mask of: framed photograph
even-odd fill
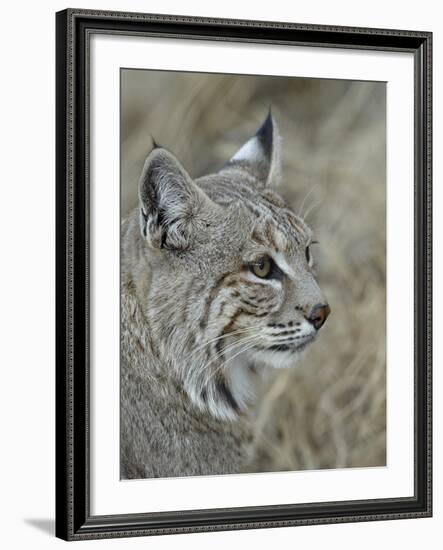
[[[56,535],[67,540],[427,517],[432,514],[431,439],[431,131],[431,33],[69,9],[57,14],[56,295]]]

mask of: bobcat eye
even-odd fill
[[[272,270],[273,264],[272,260],[268,257],[261,258],[255,263],[250,266],[251,271],[259,278],[264,278],[269,277]]]

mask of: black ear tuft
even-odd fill
[[[262,125],[257,132],[256,136],[259,141],[265,155],[271,163],[272,159],[273,142],[274,134],[274,124],[272,114],[270,109],[268,114],[265,120]]]
[[[153,145],[153,149],[161,148],[161,145],[159,145],[155,138],[151,134],[151,140]]]
[[[270,109],[268,115],[253,137],[248,140],[229,161],[225,168],[238,168],[247,171],[256,181],[256,185],[261,188],[278,184],[281,171],[281,167],[280,138],[277,126]]]

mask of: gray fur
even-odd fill
[[[315,305],[325,302],[306,257],[306,250],[313,233],[285,204],[282,198],[272,189],[280,174],[280,139],[271,113],[258,132],[220,172],[193,181],[173,155],[162,148],[156,148],[148,155],[140,180],[140,208],[132,212],[122,225],[121,354],[121,478],[135,478],[237,473],[248,470],[251,412],[258,384],[269,369],[294,366],[305,348],[316,336],[316,331],[306,317]],[[258,279],[249,266],[265,255],[272,257],[277,267],[273,279]]]

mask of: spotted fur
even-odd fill
[[[122,476],[126,478],[239,472],[246,467],[249,432],[249,409],[262,376],[268,369],[294,366],[305,347],[316,337],[317,331],[308,318],[313,306],[325,303],[306,250],[312,239],[312,231],[301,218],[295,215],[273,188],[280,177],[280,138],[273,118],[270,114],[260,129],[219,172],[193,180],[170,152],[157,147],[148,155],[140,180],[140,206],[122,224],[122,332],[121,336],[122,366]],[[272,278],[259,278],[250,268],[265,256],[272,260]]]

